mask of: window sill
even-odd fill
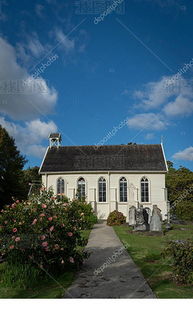
[[[144,204],[150,205],[153,203],[151,202],[139,202],[144,205],[146,205]]]

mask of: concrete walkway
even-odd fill
[[[91,252],[90,257],[86,260],[72,285],[65,294],[65,298],[154,298],[155,296],[138,268],[134,263],[112,228],[103,223],[104,224],[96,224],[91,232],[86,249],[87,251]]]

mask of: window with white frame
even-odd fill
[[[106,202],[106,180],[102,177],[101,177],[98,182],[99,194],[99,202]]]
[[[85,182],[84,177],[83,179],[82,177],[78,179],[77,188],[77,193],[78,199],[84,201],[86,196],[85,191]]]
[[[57,179],[57,195],[65,194],[64,193],[64,179],[62,179],[61,177]]]
[[[119,182],[120,202],[127,202],[127,181],[125,177],[122,177]]]
[[[144,176],[141,180],[141,202],[149,202],[149,180],[145,177]]]

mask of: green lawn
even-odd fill
[[[137,265],[138,265],[153,291],[158,298],[193,298],[193,286],[189,286],[179,285],[175,284],[172,279],[172,271],[171,262],[163,258],[161,254],[168,240],[193,238],[193,224],[189,224],[187,225],[175,225],[172,230],[161,236],[151,236],[146,233],[134,233],[129,226],[115,226],[114,229],[116,233],[125,246],[126,246],[129,253]]]
[[[60,298],[64,296],[65,291],[72,283],[74,279],[75,275],[75,270],[71,270],[67,271],[61,275],[56,276],[52,277],[48,275],[46,275],[45,280],[41,280],[39,285],[31,289],[13,288],[2,287],[1,280],[1,275],[4,270],[6,266],[6,262],[1,264],[0,265],[0,298]],[[82,232],[82,236],[86,239],[88,239],[91,230],[85,230]]]

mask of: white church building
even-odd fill
[[[50,144],[45,153],[39,172],[42,177],[42,182],[46,188],[52,187],[55,194],[64,194],[71,200],[77,196],[81,198],[85,198],[87,202],[90,202],[99,219],[106,219],[111,211],[116,210],[121,212],[128,218],[129,208],[132,206],[138,207],[141,203],[151,215],[153,205],[157,205],[161,211],[163,219],[167,219],[168,208],[167,191],[165,185],[165,177],[168,170],[164,150],[162,144],[148,145],[139,145],[135,144],[121,145],[85,146],[61,146],[61,137],[59,133],[50,134]]]

